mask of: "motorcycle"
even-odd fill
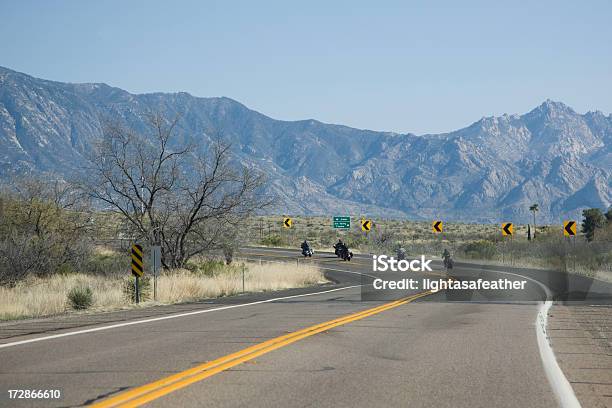
[[[444,258],[444,266],[446,270],[452,270],[453,268],[453,261],[451,257],[450,256]]]
[[[312,257],[313,253],[314,255],[314,250],[311,248],[303,248],[302,251],[302,255],[305,257]]]
[[[338,250],[338,255],[341,259],[345,261],[349,261],[352,259],[353,255],[354,254],[350,251],[349,251],[347,247],[343,247]]]
[[[396,253],[397,257],[398,260],[402,260],[406,259],[406,250],[403,248],[398,248]]]

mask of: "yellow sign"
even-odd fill
[[[131,265],[132,273],[134,276],[141,277],[144,275],[143,260],[143,253],[142,246],[137,244],[132,245],[131,260],[132,258]]]
[[[570,221],[564,221],[563,224],[564,226],[563,231],[564,235],[569,237],[571,236],[575,236],[576,234],[576,221],[572,220],[568,220]]]
[[[443,232],[443,223],[441,220],[437,220],[432,223],[432,231],[435,233],[439,233]]]
[[[361,221],[361,225],[362,231],[369,232],[371,229],[372,221],[367,219],[362,219]]]
[[[513,234],[513,223],[509,222],[507,222],[502,224],[502,232],[503,236],[512,236]]]
[[[292,219],[288,217],[284,217],[283,222],[283,227],[286,228],[291,228],[292,226]]]

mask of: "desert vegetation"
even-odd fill
[[[186,302],[256,291],[273,290],[305,286],[325,282],[322,273],[316,266],[303,264],[255,263],[235,263],[228,265],[217,259],[200,259],[189,264],[190,269],[166,270],[159,276],[157,284],[157,300],[153,299],[151,277],[146,277],[141,281],[142,301],[138,305],[133,302],[133,280],[127,272],[126,266],[119,270],[101,275],[88,272],[60,273],[39,277],[31,276],[11,286],[0,286],[0,320],[48,316],[74,311],[106,311],[154,305]],[[115,254],[119,258],[128,259],[125,254]],[[242,277],[244,271],[244,288]]]
[[[129,247],[137,242],[144,246],[146,260],[152,245],[160,245],[163,270],[157,281],[157,302],[165,303],[189,301],[234,294],[240,291],[260,291],[302,286],[322,281],[321,271],[311,266],[262,266],[233,262],[234,252],[242,243],[237,227],[242,219],[265,207],[268,201],[259,191],[264,181],[261,175],[230,161],[229,148],[218,139],[198,148],[173,137],[178,118],[169,119],[159,115],[149,115],[149,128],[137,133],[118,122],[105,122],[103,138],[91,153],[88,167],[69,181],[61,181],[52,174],[13,178],[0,187],[0,319],[42,316],[73,310],[103,310],[134,306],[134,279],[130,274]],[[150,277],[146,276],[140,282],[143,305],[152,301]]]
[[[368,253],[393,253],[402,246],[410,254],[424,254],[438,258],[446,247],[456,259],[526,267],[544,268],[612,279],[612,213],[609,209],[605,214],[599,209],[589,209],[584,211],[582,220],[578,220],[578,235],[570,238],[563,236],[562,225],[514,225],[514,236],[502,237],[500,224],[475,224],[444,222],[444,233],[434,234],[431,229],[431,222],[383,219],[374,219],[372,231],[368,233],[362,232],[359,223],[360,217],[352,217],[351,230],[334,230],[331,226],[331,217],[294,217],[293,229],[282,228],[282,217],[267,216],[255,217],[249,220],[248,231],[250,243],[271,246],[298,248],[301,241],[307,238],[316,249],[331,251],[333,243],[342,238],[354,251]]]

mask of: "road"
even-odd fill
[[[544,330],[535,323],[546,299],[561,289],[578,297],[589,283],[560,280],[537,271],[457,264],[452,275],[459,277],[505,277],[509,279],[527,279],[527,288],[519,296],[478,292],[452,302],[444,291],[433,294],[416,290],[403,293],[399,301],[362,301],[362,286],[385,274],[372,272],[370,257],[363,256],[346,263],[324,253],[312,258],[335,283],[321,286],[270,293],[251,294],[192,304],[105,314],[100,316],[34,322],[13,326],[0,326],[0,406],[112,406],[135,406],[141,403],[156,407],[320,406],[333,407],[409,406],[414,407],[551,407],[559,405],[558,397],[569,390],[548,381],[555,368],[540,340]],[[63,396],[58,400],[7,400],[8,389],[60,389]],[[296,262],[296,251],[252,249],[242,251],[246,258]],[[440,265],[431,277],[441,277]]]

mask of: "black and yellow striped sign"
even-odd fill
[[[133,276],[141,277],[144,275],[143,260],[143,251],[142,246],[138,244],[132,245],[131,260],[131,268]]]

